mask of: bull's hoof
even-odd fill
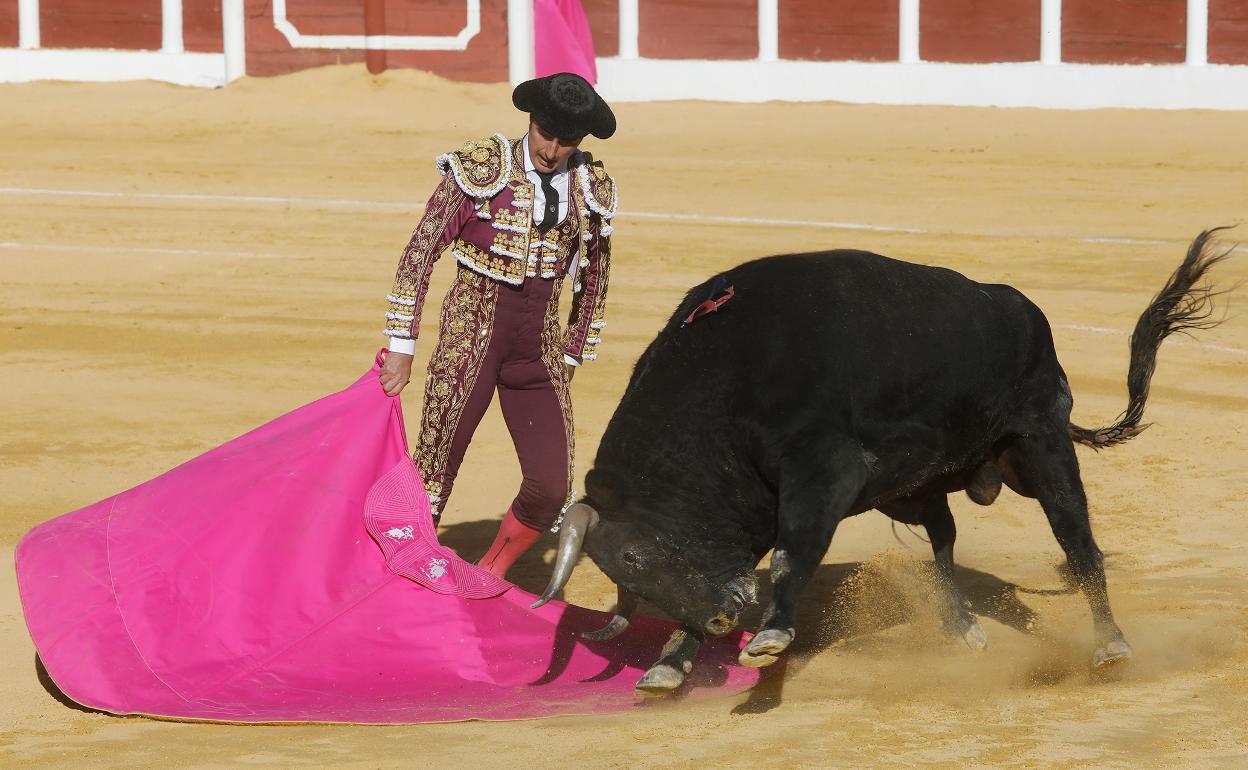
[[[664,664],[652,666],[635,685],[635,692],[638,696],[650,698],[655,697],[661,697],[669,695],[683,683],[685,677],[685,673],[671,666]]]
[[[1095,651],[1093,658],[1093,667],[1098,670],[1108,668],[1126,662],[1132,655],[1132,647],[1123,639],[1115,639],[1105,644]]]
[[[793,640],[794,634],[792,630],[768,629],[757,634],[741,652],[738,661],[742,665],[748,667],[759,668],[774,664],[778,659],[778,655],[784,651]]]
[[[988,637],[982,626],[976,618],[972,617],[969,623],[963,631],[961,635],[962,639],[970,649],[976,652],[984,652],[988,647]]]

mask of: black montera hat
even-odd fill
[[[590,134],[601,139],[608,139],[616,130],[616,120],[612,110],[584,78],[573,73],[560,73],[520,83],[513,91],[513,103],[518,110],[530,113],[542,129],[561,138],[578,138]]]

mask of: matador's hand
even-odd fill
[[[407,354],[390,351],[386,356],[379,374],[380,382],[387,396],[398,396],[410,380],[413,356]]]

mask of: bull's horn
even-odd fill
[[[599,630],[581,633],[582,638],[592,641],[603,641],[611,639],[617,636],[627,629],[631,616],[636,609],[638,602],[638,596],[620,586],[617,585],[617,603],[611,610],[613,617],[607,625]]]
[[[587,504],[579,503],[570,507],[565,514],[561,527],[554,568],[550,582],[540,598],[532,604],[531,608],[535,609],[546,603],[565,586],[580,556],[585,536],[597,525],[599,518],[597,512]]]

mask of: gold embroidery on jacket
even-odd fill
[[[588,224],[585,194],[590,186],[579,184],[575,171],[569,175],[569,207],[564,220],[542,235],[533,220],[532,207],[535,187],[525,176],[523,169],[522,144],[516,141],[512,146],[511,176],[507,182],[512,194],[509,204],[487,209],[494,234],[486,251],[462,238],[453,244],[453,252],[460,263],[483,275],[518,286],[528,277],[556,279],[566,275],[573,257],[579,258],[582,250],[582,228]],[[578,167],[576,172],[585,172]]]
[[[512,161],[510,165],[511,180],[514,181],[527,183],[527,177],[525,169],[525,161],[523,155],[523,138],[512,140],[511,147],[511,155]]]
[[[572,192],[572,199],[582,217],[583,225],[579,232],[582,242],[576,255],[578,269],[568,327],[564,340],[565,351],[584,360],[595,360],[602,330],[606,325],[604,318],[606,294],[609,280],[611,243],[602,213],[595,208],[597,202],[590,199],[596,189],[589,181],[591,177],[598,181],[601,164],[582,166],[576,169],[577,184]],[[588,276],[591,271],[594,277],[592,296]],[[604,171],[605,183],[613,186],[613,181]],[[591,264],[590,252],[595,249],[596,253]],[[614,198],[613,188],[610,194]]]
[[[527,255],[529,247],[529,232],[522,233],[514,233],[506,231],[496,232],[490,251],[501,256],[510,257],[523,260]]]
[[[516,285],[522,284],[524,279],[524,261],[508,256],[484,251],[468,241],[457,239],[452,245],[452,253],[458,262],[475,272],[493,279]],[[523,240],[524,236],[518,236]]]
[[[493,211],[494,228],[502,230],[507,230],[513,232],[528,232],[532,217],[530,210],[516,210],[506,207],[500,207]]]
[[[534,197],[534,187],[526,178],[522,181],[512,183],[513,195],[512,207],[528,210],[531,218],[531,210]]]
[[[435,190],[424,215],[418,224],[397,269],[394,284],[387,298],[389,302],[385,332],[387,336],[404,338],[415,337],[417,330],[415,322],[428,287],[428,280],[431,264],[439,255],[437,247],[449,221],[466,198],[461,189],[449,180],[443,180]]]
[[[589,360],[594,360],[598,357],[596,351],[601,339],[601,330],[606,327],[605,314],[605,309],[610,270],[610,261],[611,243],[610,239],[600,237],[598,242],[597,267],[597,281],[593,307],[591,311],[590,320],[583,357]]]
[[[605,170],[601,162],[592,160],[591,156],[585,154],[585,162],[577,168],[576,180],[580,188],[587,194],[586,201],[588,207],[608,222],[614,217],[618,209],[618,188],[614,179]]]
[[[484,139],[468,141],[457,151],[438,156],[435,163],[440,173],[445,174],[449,171],[462,190],[469,196],[479,199],[490,199],[505,186],[510,176],[512,168],[509,141],[501,133]]]
[[[542,357],[558,400],[564,425],[567,450],[567,485],[563,509],[570,503],[574,479],[574,462],[575,450],[574,421],[567,365],[562,358],[564,354],[560,344],[562,336],[558,313],[562,282],[556,282],[543,322],[542,341]]]
[[[491,338],[499,287],[497,282],[461,268],[443,301],[439,340],[430,360],[425,390],[421,426],[413,456],[435,509],[444,510],[446,477],[451,445],[468,399],[477,381]]]
[[[544,235],[540,235],[535,226],[531,236],[530,247],[531,264],[537,267],[542,278],[560,278],[566,275],[574,250],[579,249],[580,240],[578,236],[580,223],[580,218],[570,205],[568,215],[563,222],[548,230]]]

